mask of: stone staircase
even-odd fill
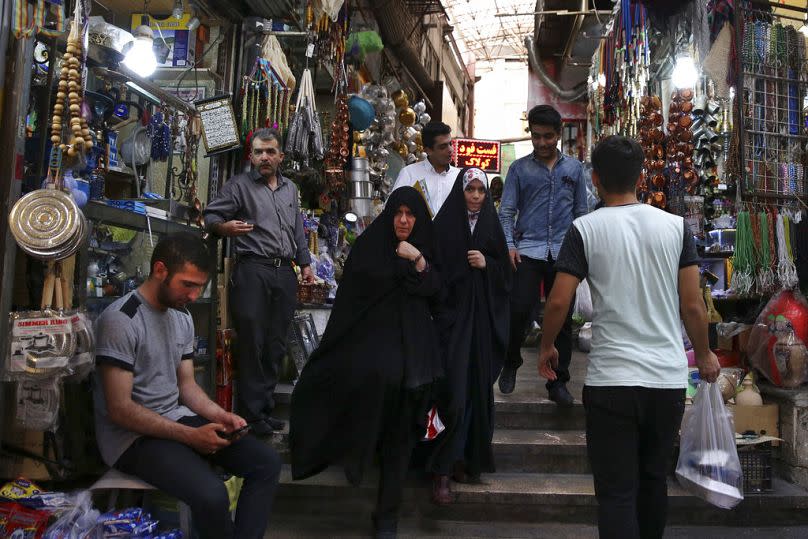
[[[579,399],[571,409],[560,409],[546,398],[546,392],[535,370],[535,360],[528,360],[518,373],[516,392],[503,396],[495,388],[496,406],[494,446],[498,473],[485,475],[481,485],[452,485],[457,501],[448,507],[435,506],[429,502],[429,480],[424,474],[412,472],[405,490],[399,533],[400,537],[526,537],[581,538],[596,537],[596,501],[586,453],[584,409]],[[341,469],[333,468],[305,481],[292,482],[288,465],[283,470],[281,483],[266,538],[367,537],[371,534],[370,516],[375,502],[376,475],[370,474],[358,489],[347,484]],[[750,495],[732,511],[720,510],[688,494],[671,478],[669,491],[670,501],[668,537],[776,537],[780,539],[808,536],[808,492],[783,481],[775,481],[773,493]],[[576,354],[573,360],[573,381],[569,388],[576,399],[580,398],[586,355]],[[278,415],[286,418],[292,386],[282,386],[278,395]],[[288,459],[288,430],[274,435],[272,442]],[[524,357],[533,359],[536,350],[523,350]]]

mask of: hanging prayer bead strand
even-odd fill
[[[752,270],[754,255],[754,250],[752,233],[750,221],[749,212],[744,210],[739,212],[737,216],[736,245],[736,249],[733,258],[733,272],[731,280],[731,287],[738,295],[745,296],[751,292],[753,283],[753,277]]]
[[[760,242],[759,265],[757,284],[759,293],[764,294],[770,291],[774,288],[775,281],[771,266],[771,247],[769,242],[770,230],[767,213],[763,210],[759,215],[759,234]]]
[[[788,247],[788,238],[786,232],[786,219],[781,212],[777,217],[777,224],[778,260],[778,278],[784,289],[792,289],[798,285],[798,279],[796,269],[790,255]]]

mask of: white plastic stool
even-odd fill
[[[105,474],[90,487],[90,491],[101,490],[110,490],[111,492],[108,507],[109,511],[114,510],[120,490],[139,490],[143,491],[158,490],[156,487],[136,477],[121,472],[113,468],[108,470]],[[178,500],[178,504],[180,528],[185,538],[191,539],[191,514],[190,507],[182,501]]]

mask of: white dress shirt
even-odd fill
[[[445,172],[437,172],[428,159],[424,160],[404,167],[400,172],[394,185],[393,190],[403,186],[414,186],[420,180],[425,180],[428,192],[430,209],[434,218],[449,195],[460,169],[450,165]]]

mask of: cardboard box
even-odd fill
[[[34,481],[40,481],[54,479],[47,467],[43,462],[34,459],[16,455],[4,455],[0,462],[0,478],[11,479],[21,476]],[[24,430],[15,425],[4,433],[4,444],[10,445],[40,456],[45,456],[44,443],[44,433],[40,431]],[[47,458],[53,458],[52,454]]]
[[[740,333],[730,338],[725,338],[718,335],[717,338],[717,348],[722,350],[739,352],[743,355],[745,354],[752,327],[744,330]]]
[[[775,437],[779,437],[779,406],[776,404],[765,404],[761,406],[748,406],[726,405],[733,417],[736,433],[743,433],[747,431],[753,431],[758,434],[763,434]]]
[[[194,15],[185,12],[180,20],[170,15],[164,19],[158,19],[147,14],[139,13],[133,13],[131,31],[139,26],[144,25],[148,26],[153,30],[155,50],[163,46],[163,39],[169,48],[169,52],[166,61],[161,64],[158,57],[158,67],[186,67],[194,64],[196,52],[196,31],[190,31],[187,26]]]

